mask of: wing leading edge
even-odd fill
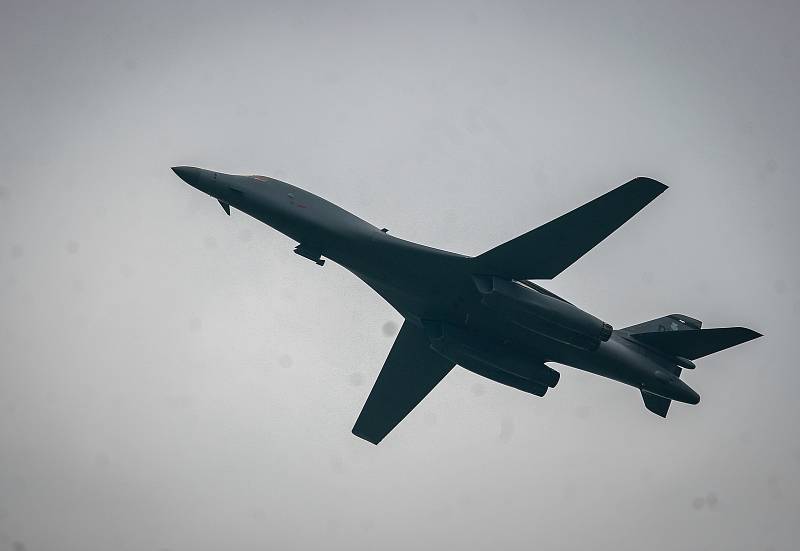
[[[651,178],[639,177],[624,184],[560,217],[496,247],[474,258],[477,273],[484,273],[515,279],[552,279],[612,233],[665,190],[667,186]]]
[[[352,430],[353,434],[377,445],[453,368],[454,363],[435,352],[430,348],[428,339],[422,329],[406,321],[403,325],[363,408]]]

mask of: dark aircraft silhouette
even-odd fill
[[[741,327],[702,329],[700,321],[678,313],[617,330],[529,280],[553,279],[664,191],[666,186],[650,178],[639,177],[548,223],[473,258],[399,239],[312,193],[269,177],[229,175],[183,165],[172,169],[183,181],[217,199],[229,216],[231,205],[280,231],[299,243],[293,252],[322,266],[324,256],[351,271],[391,304],[406,319],[351,432],[376,445],[457,365],[495,381],[541,397],[559,382],[559,373],[545,364],[552,361],[590,372],[639,388],[647,409],[665,418],[672,400],[697,405],[700,396],[680,379],[682,369],[694,369],[693,360],[762,336],[757,332]]]

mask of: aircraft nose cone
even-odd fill
[[[181,166],[172,167],[172,171],[180,178],[187,183],[194,186],[199,175],[199,171],[195,167]]]

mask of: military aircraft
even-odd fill
[[[233,206],[297,241],[293,252],[322,266],[327,258],[341,265],[369,285],[404,317],[403,324],[352,431],[357,436],[377,445],[456,365],[497,382],[540,397],[559,382],[560,373],[545,364],[554,362],[600,375],[640,389],[646,409],[665,418],[672,401],[697,405],[700,396],[680,378],[683,369],[695,369],[694,360],[762,336],[744,327],[701,329],[701,321],[677,313],[614,331],[612,326],[533,282],[556,277],[665,190],[667,186],[650,178],[638,177],[560,217],[472,258],[400,239],[316,195],[282,181],[262,176],[231,175],[182,165],[171,169],[186,183],[218,200],[227,215]]]

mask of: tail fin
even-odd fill
[[[669,407],[671,403],[670,399],[655,395],[642,390],[641,393],[646,408],[650,411],[662,417],[666,418]]]
[[[694,368],[693,360],[737,345],[759,337],[762,335],[750,329],[740,327],[701,329],[702,322],[681,314],[673,314],[624,328],[621,331],[633,339],[653,348],[667,356],[671,357],[674,363],[671,368],[674,375],[680,377],[682,368]],[[643,391],[641,393],[646,409],[662,417],[666,417],[671,400]]]
[[[670,314],[670,315],[655,319],[631,326],[621,329],[630,334],[637,333],[678,331],[700,329],[702,325],[701,321],[682,314]]]
[[[474,258],[476,273],[490,274],[519,280],[532,279],[551,279],[563,271],[622,225],[667,188],[664,184],[645,177],[638,177],[558,218],[494,248]]]
[[[673,356],[692,360],[703,357],[757,338],[762,335],[750,329],[739,327],[728,327],[730,328],[697,329],[686,331],[678,331],[631,333],[631,337],[652,347]]]

